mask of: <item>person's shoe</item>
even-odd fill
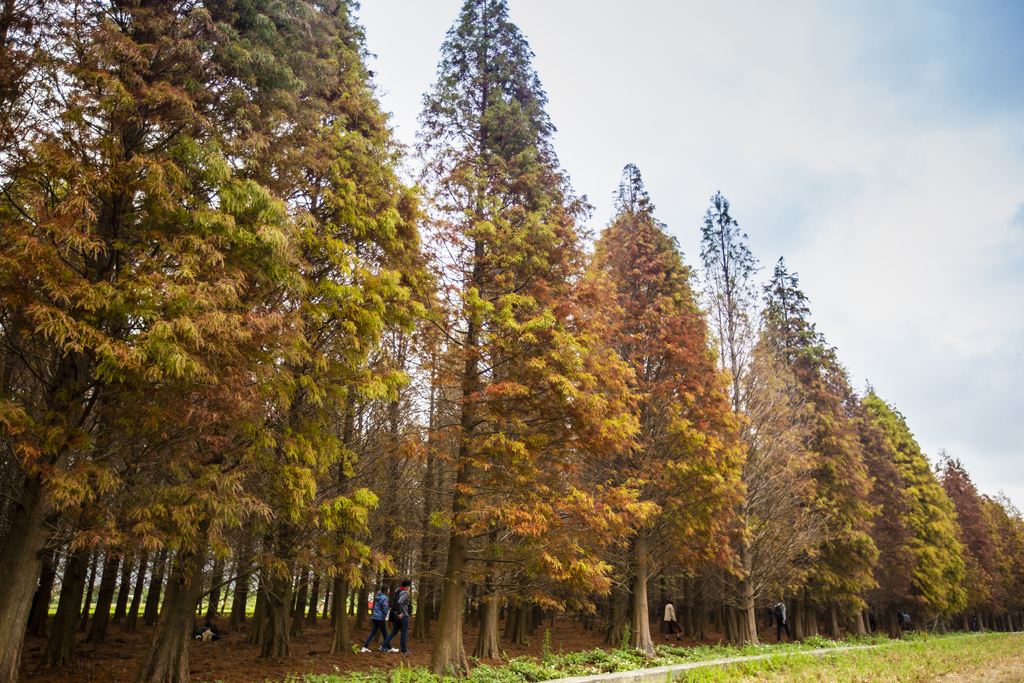
[[[372,651],[370,649],[366,647],[362,647],[360,651],[360,653],[367,653]]]
[[[383,645],[381,645],[377,650],[383,653],[387,653],[389,650]]]
[[[388,651],[391,653],[399,653],[400,651],[400,650],[396,648],[392,648]]]
[[[400,653],[404,655],[410,655],[413,654],[409,651],[404,651]]]

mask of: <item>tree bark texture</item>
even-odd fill
[[[35,636],[45,637],[47,633],[46,626],[48,615],[57,568],[57,556],[50,554],[43,564],[39,585],[32,609],[32,615],[29,626],[29,633]]]
[[[307,596],[309,589],[309,569],[308,565],[303,568],[299,581],[298,593],[296,597],[295,606],[293,613],[290,636],[293,637],[302,635],[303,622],[305,621],[306,604]]]
[[[75,636],[80,614],[81,603],[86,579],[88,557],[81,551],[72,554],[68,559],[61,583],[61,592],[57,610],[51,630],[51,634],[41,661],[42,666],[69,666],[74,663],[75,651]]]
[[[246,642],[253,645],[262,645],[266,630],[266,615],[267,589],[264,582],[264,578],[261,571],[257,592],[257,597],[255,602],[253,618],[247,637]]]
[[[633,577],[631,597],[632,601],[631,618],[631,647],[642,650],[650,656],[655,654],[653,641],[651,637],[647,589],[649,560],[646,531],[641,528],[633,542],[632,553]]]
[[[135,632],[137,629],[137,623],[141,601],[145,586],[145,578],[148,565],[148,555],[143,553],[140,560],[130,607],[126,615],[122,628],[123,632]]]
[[[267,617],[266,635],[264,639],[261,656],[265,658],[276,658],[290,656],[290,637],[289,620],[292,601],[292,577],[290,572],[274,571],[267,594],[266,603]]]
[[[164,610],[151,647],[136,675],[133,683],[189,683],[188,656],[188,645],[195,622],[195,617],[203,587],[204,549],[194,553],[179,552],[173,563],[169,578]],[[205,544],[200,542],[199,547],[205,549]]]
[[[157,562],[153,568],[150,584],[146,599],[146,605],[144,611],[143,617],[145,625],[152,626],[156,624],[159,618],[160,608],[160,599],[162,590],[163,576],[167,559],[167,548],[162,549]]]
[[[224,564],[223,560],[216,560],[211,578],[211,589],[208,598],[208,606],[204,616],[207,619],[215,618],[218,614],[218,604],[220,600],[223,578]]]
[[[110,618],[110,609],[119,573],[121,558],[119,554],[110,553],[105,560],[96,607],[90,629],[86,639],[86,643],[99,643],[105,640]]]
[[[332,625],[334,637],[331,648],[331,654],[338,654],[350,652],[349,621],[344,611],[345,607],[343,603],[339,605],[337,600],[341,596],[348,596],[348,581],[341,577],[336,577],[333,585],[334,603],[334,609],[332,613]]]
[[[112,623],[119,623],[123,620],[127,613],[128,603],[128,599],[131,590],[133,562],[128,560],[128,558],[123,558],[121,578],[117,594],[117,599],[114,614],[112,619]]]
[[[459,531],[457,525],[453,525],[450,537],[448,559],[442,591],[440,614],[438,620],[435,643],[429,668],[434,675],[465,675],[469,670],[469,664],[463,647],[462,630],[463,606],[465,591],[464,574],[466,562],[466,539]],[[462,479],[465,473],[461,469],[457,479]]]
[[[740,579],[742,600],[741,629],[740,639],[741,643],[759,645],[752,576],[753,564],[753,555],[749,541],[744,540],[741,545],[740,558],[745,575]]]
[[[802,597],[794,601],[792,615],[787,615],[787,619],[791,624],[793,628],[792,632],[794,641],[799,642],[803,641],[805,637],[805,605]]]
[[[482,604],[479,634],[473,656],[480,659],[502,660],[498,635],[498,616],[499,610],[498,597],[492,594],[484,597]]]
[[[93,551],[91,558],[89,576],[86,585],[86,592],[84,604],[81,610],[81,619],[79,627],[79,631],[86,632],[91,609],[97,570],[99,563],[100,551]]]
[[[316,626],[317,620],[317,613],[319,593],[320,583],[320,578],[319,574],[316,574],[313,580],[310,593],[308,613],[306,617],[306,626]]]

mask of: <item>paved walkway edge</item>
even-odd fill
[[[628,683],[671,683],[675,673],[683,671],[707,667],[726,665],[797,655],[820,655],[837,652],[873,649],[884,645],[864,645],[827,648],[808,650],[800,650],[703,661],[644,669],[549,680],[543,683],[593,683],[597,682]]]

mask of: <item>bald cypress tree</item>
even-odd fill
[[[565,524],[598,510],[573,481],[582,462],[608,452],[632,433],[633,421],[622,412],[627,395],[624,367],[601,343],[603,321],[593,298],[585,303],[579,281],[585,262],[577,220],[585,214],[586,203],[574,196],[551,146],[552,126],[544,108],[547,99],[531,63],[532,52],[501,0],[467,0],[442,47],[437,83],[425,97],[421,149],[426,165],[424,182],[431,194],[431,230],[436,252],[442,254],[438,275],[444,307],[438,314],[451,373],[441,380],[458,398],[454,488],[451,506],[444,515],[450,530],[437,633],[430,669],[437,674],[468,669],[462,641],[462,618],[466,581],[474,579],[472,560],[481,560],[479,579],[487,591],[487,561],[500,547],[504,562],[515,562],[520,568],[525,599],[559,600],[533,579],[543,576],[557,584],[608,586],[594,547],[569,542]],[[497,609],[493,595],[487,595],[485,609]],[[483,623],[497,624],[486,614]]]
[[[826,518],[824,537],[818,547],[819,556],[809,577],[810,596],[830,613],[829,632],[838,637],[838,613],[853,617],[865,606],[861,594],[875,586],[873,572],[878,553],[870,534],[870,523],[877,510],[869,500],[871,484],[854,418],[858,403],[834,348],[827,345],[824,338],[809,320],[808,300],[799,288],[796,273],[791,274],[781,258],[774,270],[772,279],[765,287],[767,337],[792,371],[800,393],[811,409],[805,447],[811,452],[815,485],[814,505]]]
[[[617,213],[596,244],[595,269],[610,280],[619,312],[612,341],[619,355],[633,370],[633,389],[639,397],[636,412],[640,428],[638,439],[609,463],[611,479],[641,481],[641,499],[651,505],[650,516],[631,530],[626,576],[630,577],[631,646],[654,653],[648,618],[647,582],[671,559],[691,570],[708,561],[727,562],[733,505],[741,499],[739,421],[731,410],[724,377],[718,370],[707,327],[691,289],[692,270],[684,264],[676,243],[657,219],[636,165],[625,166],[616,201]],[[611,643],[616,645],[622,624],[611,624]]]
[[[964,569],[961,544],[957,541],[956,509],[933,472],[928,461],[910,431],[903,416],[871,391],[862,402],[875,427],[883,433],[892,454],[906,507],[883,510],[884,515],[904,514],[910,538],[906,545],[898,544],[897,549],[908,547],[911,555],[911,587],[903,596],[931,614],[948,617],[965,606],[966,598],[963,585]],[[895,612],[897,605],[892,604],[889,613],[892,636],[899,633]],[[883,566],[891,560],[883,558]]]

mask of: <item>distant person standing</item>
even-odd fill
[[[681,636],[678,635],[682,630],[677,622],[673,602],[669,600],[666,605],[662,624],[661,631],[667,637],[674,634],[677,635],[677,640],[681,640]]]
[[[399,652],[398,649],[390,648],[390,643],[396,634],[401,630],[401,654],[411,654],[407,648],[407,639],[409,620],[411,613],[411,602],[408,589],[411,584],[411,580],[407,578],[402,580],[401,587],[397,590],[393,600],[392,611],[393,630],[384,642],[380,649],[383,652]]]
[[[388,588],[386,585],[382,585],[379,590],[373,601],[373,608],[371,616],[372,624],[371,632],[364,643],[360,653],[372,652],[368,647],[379,631],[383,639],[387,634],[387,621],[389,609],[389,601],[387,596]]]
[[[781,636],[782,630],[784,627],[788,639],[792,642],[792,637],[789,630],[787,621],[786,608],[784,602],[780,601],[773,607],[773,615],[776,621],[777,643],[781,642]]]

